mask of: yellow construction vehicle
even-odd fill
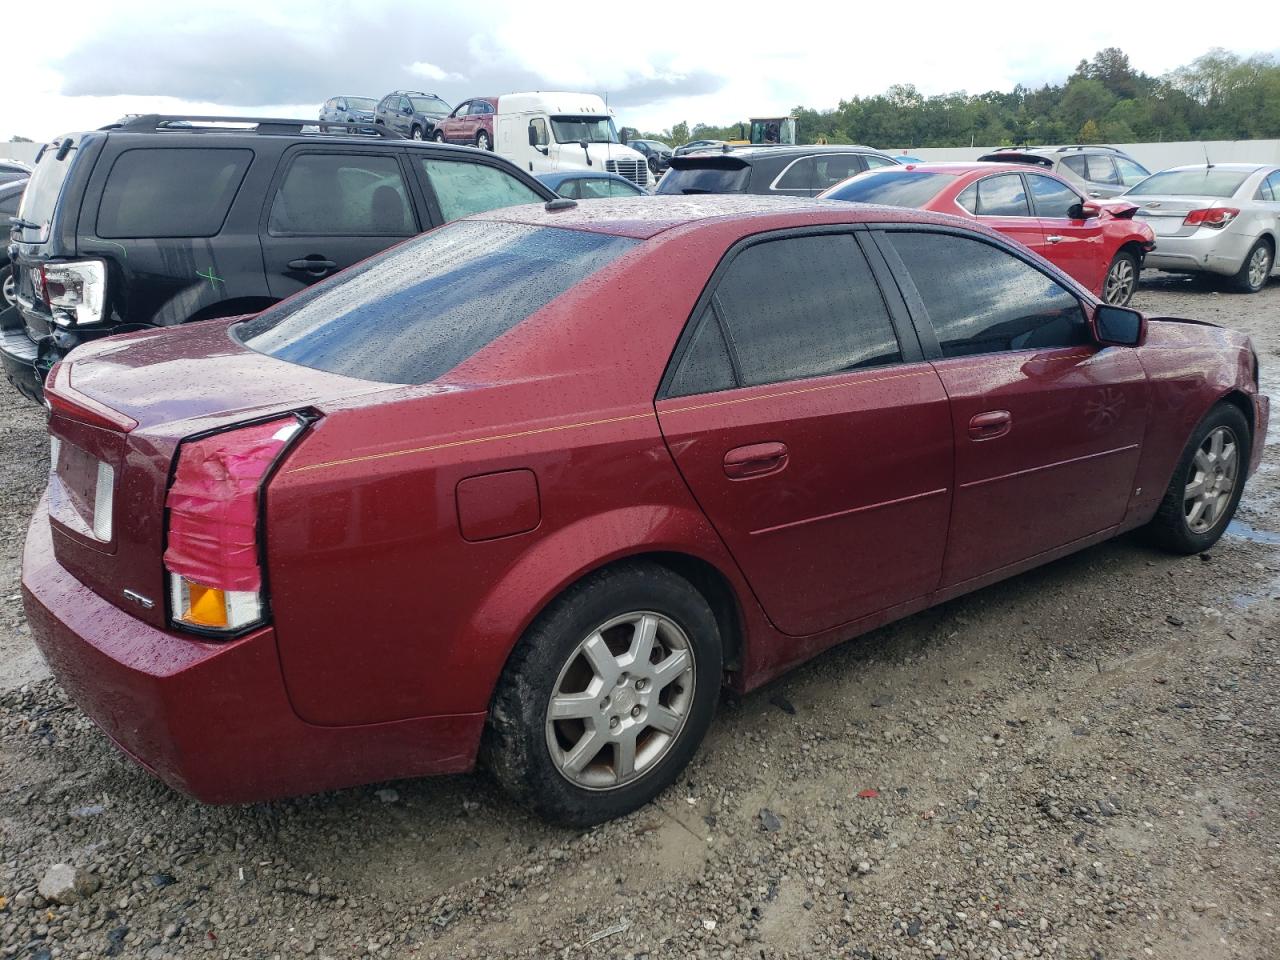
[[[786,117],[752,118],[748,121],[750,128],[749,138],[744,125],[740,125],[740,139],[725,141],[731,146],[764,145],[796,145],[796,118],[792,116]]]

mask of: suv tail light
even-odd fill
[[[1193,210],[1188,212],[1184,220],[1184,226],[1206,226],[1220,229],[1230,223],[1232,219],[1239,215],[1239,210],[1234,208],[1218,207]]]
[[[176,471],[165,502],[168,511],[167,546],[163,558],[169,582],[171,616],[174,624],[203,634],[232,635],[263,623],[268,615],[259,547],[261,489],[275,466],[305,425],[302,417],[291,415],[186,441],[180,446]]]
[[[96,260],[54,262],[43,264],[39,269],[38,280],[32,285],[50,308],[53,320],[63,326],[96,324],[103,320],[106,271],[104,263]]]

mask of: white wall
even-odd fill
[[[1211,162],[1245,162],[1268,163],[1280,166],[1280,139],[1265,140],[1112,144],[1130,155],[1144,166],[1154,172],[1173,166],[1204,163],[1206,151]],[[887,151],[895,156],[904,153],[926,160],[939,161],[971,161],[982,155],[1000,149],[996,147],[971,147],[967,148],[922,148]]]
[[[0,142],[0,159],[14,159],[31,164],[42,145],[37,143],[13,142]]]

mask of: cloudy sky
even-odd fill
[[[1147,7],[1073,15],[1060,5],[966,7],[928,2],[770,3],[530,3],[525,0],[420,1],[232,0],[176,4],[169,0],[55,0],[51,3],[13,2],[3,17],[7,45],[5,109],[0,110],[0,141],[19,135],[42,140],[139,112],[240,113],[312,117],[321,101],[335,94],[381,95],[397,87],[435,92],[453,103],[471,96],[535,89],[568,89],[606,94],[621,123],[655,131],[681,120],[721,123],[796,106],[832,107],[843,97],[881,92],[893,83],[913,83],[927,94],[964,90],[972,93],[1062,80],[1079,60],[1110,44],[1124,48],[1138,68],[1155,75],[1187,62],[1215,45],[1248,54],[1267,50],[1265,31],[1241,31],[1239,16],[1210,16],[1202,0],[1164,0],[1157,16]]]

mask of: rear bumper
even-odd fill
[[[38,348],[26,334],[22,316],[16,306],[0,312],[0,363],[7,379],[22,395],[37,403],[43,403],[43,377],[37,368]]]
[[[35,641],[62,687],[121,750],[169,785],[207,803],[255,802],[381,780],[460,772],[472,767],[484,722],[484,713],[421,718],[373,725],[325,727],[305,723],[294,713],[286,693],[271,627],[227,643],[211,643],[155,629],[109,603],[71,576],[54,557],[46,503],[42,500],[29,527],[23,562],[23,601]]]
[[[1144,265],[1149,268],[1179,272],[1206,272],[1229,276],[1238,272],[1253,241],[1251,237],[1231,232],[1229,228],[1222,230],[1202,228],[1187,237],[1157,236],[1155,249],[1146,256]]]

